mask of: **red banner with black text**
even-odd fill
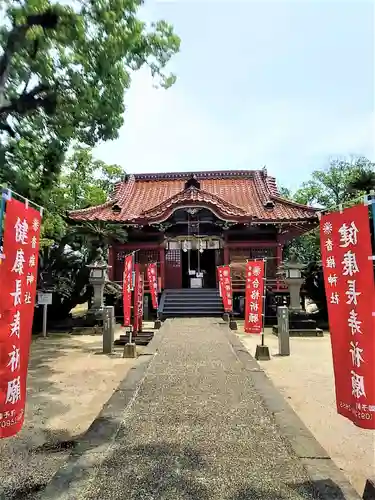
[[[157,264],[155,263],[151,263],[147,265],[147,277],[149,285],[152,303],[153,308],[156,310],[158,309],[158,285],[157,268]]]
[[[0,420],[0,438],[12,437],[19,432],[23,426],[26,398],[26,387],[30,345],[35,303],[37,279],[41,216],[39,211],[22,202],[12,198],[7,201],[6,206],[3,245],[4,258],[0,267]]]
[[[223,303],[224,311],[229,313],[233,311],[232,286],[230,265],[226,265],[224,266],[218,266],[217,268],[219,283],[219,289],[222,299]]]
[[[135,276],[134,297],[134,302],[133,325],[133,330],[134,334],[142,331],[143,311],[144,284],[144,280],[143,273],[141,273],[139,264],[135,264],[134,267]]]
[[[124,326],[130,326],[131,322],[132,285],[133,273],[133,254],[128,254],[130,255],[125,256],[124,262],[123,281],[123,302],[124,322]]]
[[[334,369],[337,411],[361,428],[375,429],[375,339],[373,309],[375,292],[368,207],[363,204],[341,211],[322,215],[320,225],[321,249],[328,309]]]
[[[263,329],[263,317],[264,313],[263,309],[265,288],[264,283],[265,265],[264,261],[248,261],[246,264],[246,281],[245,304],[245,318],[244,329],[245,333],[260,334]]]

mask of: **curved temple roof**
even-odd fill
[[[317,209],[295,203],[281,197],[277,189],[275,179],[267,175],[266,170],[200,172],[189,173],[141,174],[131,175],[123,182],[117,184],[112,199],[101,205],[67,213],[70,218],[77,221],[92,220],[98,220],[139,224],[157,223],[165,220],[178,208],[186,206],[203,206],[209,208],[223,220],[238,222],[248,222],[254,219],[258,222],[312,221],[317,219]],[[200,186],[190,185],[186,181],[192,178],[192,174]]]

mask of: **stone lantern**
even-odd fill
[[[289,332],[290,336],[323,336],[323,332],[316,327],[316,321],[310,317],[301,307],[301,287],[304,282],[304,279],[302,273],[306,266],[305,264],[298,262],[296,254],[292,252],[289,260],[283,263],[280,269],[280,273],[283,277],[284,282],[287,284],[290,296],[289,315]],[[273,326],[273,333],[278,334],[278,326]]]
[[[93,316],[97,319],[102,319],[103,312],[104,306],[104,288],[105,284],[108,279],[108,270],[112,266],[109,266],[103,257],[103,251],[100,247],[97,252],[97,257],[93,264],[87,265],[90,271],[89,282],[93,287],[94,295],[92,304],[88,312],[88,316]]]
[[[306,266],[305,264],[298,263],[297,259],[295,254],[293,252],[289,261],[285,262],[282,267],[284,276],[284,280],[288,287],[289,292],[290,296],[290,303],[289,307],[290,311],[302,311],[301,302],[301,287],[305,279],[302,276],[302,272]]]

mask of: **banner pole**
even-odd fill
[[[0,208],[0,241],[1,243],[2,235],[2,228],[3,218],[5,213],[6,199],[10,197],[10,191],[8,190],[4,187],[1,191]],[[8,193],[8,194],[6,193],[7,191]],[[1,259],[1,255],[0,257]]]
[[[265,322],[266,302],[266,286],[267,266],[267,260],[265,257],[264,262],[264,268],[263,287],[263,320],[261,342],[261,346],[265,346]]]
[[[375,191],[371,189],[370,194],[370,199],[372,216],[373,230],[373,234],[374,250],[375,248]]]

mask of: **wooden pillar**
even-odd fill
[[[224,234],[224,265],[229,265],[230,263],[230,257],[228,243],[228,239],[226,231]]]
[[[280,240],[279,236],[278,234],[277,241],[276,254],[276,258],[277,270],[278,270],[282,263],[283,249],[283,245]],[[280,288],[281,283],[279,278],[277,276],[277,280],[276,287],[278,291]]]
[[[161,288],[164,289],[165,279],[165,250],[164,241],[160,244],[159,251],[160,270],[161,282]]]
[[[109,249],[108,261],[108,265],[111,266],[108,271],[108,276],[110,281],[115,281],[116,277],[116,271],[115,267],[116,263],[116,257],[115,259],[116,254],[116,250],[112,245]]]

